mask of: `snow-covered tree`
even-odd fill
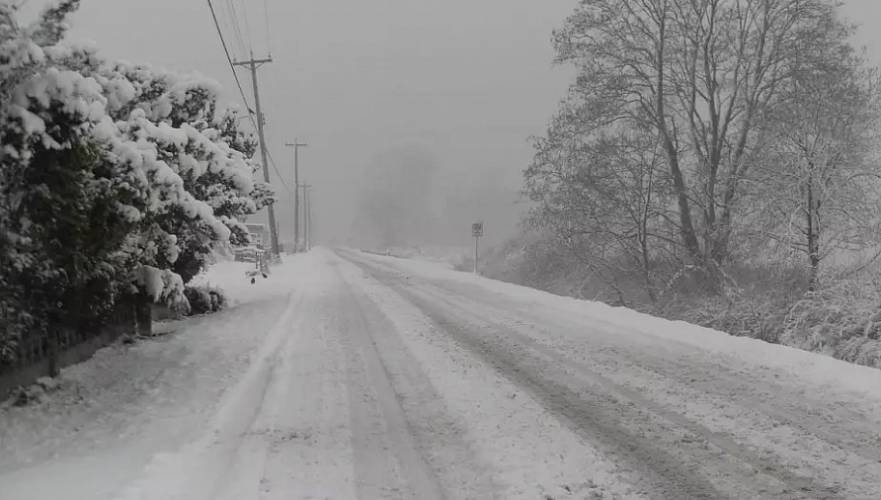
[[[66,68],[70,60],[92,60],[90,52],[58,44],[64,31],[63,16],[78,4],[69,0],[46,10],[34,26],[18,27],[11,8],[0,4],[0,81],[4,82],[0,95],[0,212],[0,328],[7,336],[0,341],[5,358],[10,356],[9,342],[26,332],[45,330],[49,323],[65,323],[73,327],[100,315],[112,299],[119,274],[124,271],[119,252],[135,221],[130,214],[139,211],[141,195],[148,187],[139,181],[136,159],[121,161],[107,153],[123,145],[113,141],[112,123],[103,110],[106,100],[98,83]],[[84,300],[87,290],[95,300]]]
[[[831,257],[858,253],[881,243],[881,227],[878,215],[881,199],[878,195],[881,181],[875,160],[881,122],[881,81],[864,56],[848,44],[834,42],[853,33],[854,27],[842,25],[815,31],[815,35],[807,38],[797,73],[782,88],[766,160],[757,167],[756,183],[759,187],[753,200],[761,219],[751,222],[762,229],[760,236],[781,244],[788,250],[804,256],[809,270],[810,289],[817,287],[821,264]]]
[[[32,26],[19,26],[12,6],[0,2],[0,193],[0,332],[0,361],[11,353],[10,342],[25,332],[46,329],[49,324],[65,323],[77,329],[91,318],[100,318],[119,294],[145,292],[155,300],[184,304],[183,283],[200,270],[214,244],[248,237],[240,221],[273,200],[268,186],[253,182],[253,139],[239,128],[235,111],[218,108],[219,86],[210,80],[157,71],[147,67],[102,61],[93,50],[64,43],[65,17],[79,5],[77,0],[65,0],[48,8]]]
[[[832,29],[838,25],[835,0],[703,0],[681,1],[653,0],[581,0],[562,28],[553,35],[559,63],[573,64],[580,72],[559,115],[587,133],[599,131],[614,132],[622,128],[649,130],[659,138],[664,156],[666,185],[676,201],[665,217],[678,228],[682,256],[714,273],[731,258],[732,234],[743,211],[749,208],[743,203],[755,156],[760,153],[768,136],[766,126],[784,82],[791,80],[804,36],[813,36],[804,27]],[[830,36],[823,39],[826,43],[840,42]]]
[[[170,213],[171,217],[160,219],[162,231],[176,236],[177,256],[168,262],[186,283],[200,272],[217,243],[227,241],[237,244],[247,243],[248,233],[242,221],[273,201],[272,192],[264,183],[252,181],[258,166],[250,159],[255,150],[254,138],[239,127],[239,115],[233,109],[219,109],[217,100],[221,90],[215,81],[195,75],[182,75],[156,70],[147,66],[135,66],[119,63],[101,70],[110,81],[118,74],[133,83],[135,91],[132,98],[110,111],[119,121],[135,117],[137,122],[124,131],[133,139],[148,141],[156,146],[162,160],[182,179],[184,189],[196,199],[210,207],[214,216],[224,227],[208,227],[184,213]]]

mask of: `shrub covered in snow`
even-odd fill
[[[798,266],[736,266],[731,264],[724,271],[729,280],[718,294],[708,294],[699,287],[677,280],[673,280],[655,305],[638,292],[641,287],[638,276],[619,276],[615,286],[627,292],[627,306],[634,309],[711,328],[737,336],[749,337],[825,354],[852,363],[881,368],[881,269],[867,270],[848,278],[828,278],[817,291],[808,291],[808,270]],[[617,292],[591,275],[590,271],[555,248],[553,242],[529,240],[524,234],[495,252],[487,252],[482,263],[482,274],[488,277],[535,288],[561,295],[616,304]],[[460,270],[471,272],[473,263],[462,266]]]
[[[188,314],[193,315],[212,313],[225,309],[228,303],[227,297],[221,289],[204,285],[202,286],[186,286],[184,292],[189,304]]]
[[[809,293],[792,307],[785,319],[781,340],[785,344],[816,352],[822,352],[832,356],[859,364],[881,368],[881,275],[868,273],[864,277],[839,281],[814,292]]]
[[[0,1],[0,363],[9,361],[21,337],[59,323],[78,329],[99,318],[123,295],[141,293],[169,305],[184,306],[187,300],[184,285],[203,268],[214,247],[247,240],[243,219],[273,201],[270,188],[252,180],[256,166],[252,160],[255,144],[252,136],[239,128],[237,112],[218,106],[219,85],[211,80],[100,59],[94,50],[64,43],[65,17],[79,6],[79,0],[63,0],[47,8],[33,26],[18,25],[15,7]]]

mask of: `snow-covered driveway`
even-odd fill
[[[291,259],[267,280],[246,290],[271,290],[225,313],[177,325],[180,333],[127,350],[115,349],[65,373],[65,378],[99,384],[85,401],[71,401],[63,414],[48,418],[40,408],[0,413],[0,461],[0,498],[5,499],[413,499],[731,499],[881,499],[881,371],[855,367],[823,357],[539,293],[409,261],[350,252],[318,249]],[[128,366],[132,371],[111,380],[96,375]]]

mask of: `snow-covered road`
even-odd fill
[[[315,250],[280,266],[269,279],[243,291],[240,305],[224,313],[174,324],[178,331],[164,340],[107,350],[91,361],[65,371],[66,384],[44,408],[4,409],[0,429],[0,498],[44,500],[273,499],[656,499],[660,500],[825,499],[881,499],[881,372],[786,348],[536,292],[414,262],[347,251]],[[71,387],[92,391],[75,399]]]

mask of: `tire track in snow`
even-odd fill
[[[611,340],[608,333],[624,332],[646,339],[645,333],[594,317],[587,317],[579,321],[590,321],[591,340],[611,350],[616,361],[637,369],[650,370],[658,377],[667,377],[671,373],[682,374],[684,380],[679,381],[700,392],[712,394],[720,392],[718,385],[725,388],[724,398],[758,410],[785,424],[803,431],[870,461],[877,461],[881,444],[881,412],[869,415],[849,406],[844,398],[823,399],[812,392],[800,391],[798,395],[798,407],[790,405],[784,409],[779,408],[781,395],[791,395],[792,387],[778,383],[775,378],[787,375],[777,369],[766,367],[759,376],[746,372],[731,373],[727,370],[715,370],[713,382],[705,380],[700,372],[695,372],[695,365],[704,366],[708,364],[707,356],[718,357],[685,344],[680,344],[689,354],[663,349],[663,357],[656,349],[634,350],[632,346],[622,345]],[[509,306],[505,311],[508,316],[513,314],[529,323],[533,327],[549,335],[554,335],[549,326],[570,330],[585,326],[567,318],[572,316],[567,310],[557,317],[539,316],[522,307],[521,302],[497,294],[492,297]],[[835,430],[837,422],[846,422],[846,436]],[[439,288],[454,293],[462,293],[454,286],[448,287],[435,284]],[[648,341],[657,346],[664,340],[651,336]]]
[[[307,337],[309,333],[308,322],[311,317],[308,312],[312,296],[300,297],[291,316],[282,319],[286,324],[280,326],[287,331],[286,338],[276,348],[273,359],[272,368],[265,386],[263,398],[253,419],[240,444],[236,447],[234,457],[227,468],[227,473],[223,474],[214,487],[214,491],[209,498],[213,500],[258,500],[265,486],[266,469],[271,449],[281,441],[301,436],[290,431],[282,420],[285,403],[295,381],[295,370],[296,354],[308,341]]]
[[[799,393],[794,394],[753,374],[726,368],[714,369],[698,356],[672,356],[669,360],[652,352],[639,353],[632,349],[601,345],[587,346],[569,343],[570,348],[547,345],[531,335],[538,331],[551,336],[550,324],[562,324],[555,322],[540,324],[538,318],[505,327],[518,331],[533,330],[525,334],[548,352],[570,360],[577,366],[588,364],[608,378],[638,394],[647,394],[655,404],[674,416],[681,414],[698,415],[701,424],[711,432],[715,442],[746,450],[749,455],[758,456],[768,474],[782,477],[787,483],[801,487],[836,493],[847,498],[876,499],[881,478],[881,430],[870,431],[872,424],[863,416],[832,401],[820,403]],[[773,379],[772,373],[762,372],[767,379]],[[574,328],[563,324],[557,328]],[[811,478],[807,483],[802,478]]]
[[[350,500],[356,499],[349,401],[346,377],[346,364],[342,350],[334,340],[333,318],[341,313],[335,298],[339,285],[332,272],[327,274],[324,281],[310,284],[310,294],[302,309],[296,326],[298,339],[295,347],[287,351],[278,376],[286,382],[278,385],[272,398],[269,411],[263,414],[262,423],[255,428],[266,430],[267,446],[263,471],[260,481],[260,500],[303,498]]]
[[[685,443],[704,443],[740,461],[748,468],[725,467],[730,475],[744,475],[743,480],[736,481],[731,484],[749,484],[749,476],[755,475],[754,481],[765,483],[764,488],[769,491],[780,490],[773,493],[775,498],[786,498],[801,499],[814,498],[827,499],[842,498],[837,490],[816,483],[813,479],[796,475],[779,466],[775,458],[760,456],[723,434],[712,431],[678,413],[668,410],[637,392],[611,380],[585,366],[570,359],[556,351],[543,346],[531,338],[506,327],[489,324],[478,328],[491,331],[513,342],[515,352],[521,346],[525,347],[524,352],[531,350],[530,356],[538,355],[546,363],[571,376],[576,377],[592,386],[596,392],[606,395],[616,405],[623,401],[632,403],[664,420],[653,422],[654,426],[665,427],[667,421],[674,426],[667,431],[680,435],[677,441],[666,442],[671,448]],[[461,304],[453,303],[437,295],[430,294],[431,300],[446,303],[449,307],[466,308]],[[704,461],[694,460],[695,469],[700,469]],[[770,478],[779,481],[777,485],[766,480]],[[510,352],[511,345],[502,347]],[[662,437],[657,442],[670,441]],[[471,310],[470,314],[478,314]]]
[[[606,377],[635,394],[649,394],[653,404],[672,421],[682,420],[680,414],[700,415],[702,431],[698,433],[715,444],[747,458],[764,472],[811,496],[823,498],[828,495],[857,499],[876,499],[881,478],[881,424],[876,417],[846,405],[841,398],[818,399],[814,394],[800,390],[796,393],[776,378],[787,375],[769,367],[757,375],[735,362],[732,368],[716,355],[710,355],[687,344],[675,344],[685,349],[674,350],[661,339],[600,320],[588,323],[566,311],[559,315],[541,315],[509,297],[493,293],[493,305],[480,301],[479,316],[519,333],[549,353],[583,367],[587,362]],[[474,302],[454,283],[425,282],[428,286],[474,312]],[[377,264],[396,277],[403,276],[396,268]],[[626,341],[620,338],[621,330],[627,330]],[[631,334],[636,335],[637,345],[630,343]],[[401,282],[414,284],[408,277]],[[689,426],[697,423],[686,419]]]
[[[556,353],[538,346],[533,340],[511,330],[498,327],[482,318],[473,301],[469,301],[470,307],[446,297],[420,290],[428,295],[420,298],[410,290],[400,290],[403,286],[396,286],[399,291],[419,306],[448,332],[517,382],[537,393],[557,413],[582,427],[601,428],[601,434],[617,435],[608,446],[621,448],[615,443],[627,441],[644,440],[648,437],[639,435],[664,422],[651,422],[651,416],[632,411],[631,403],[622,405],[616,398],[622,396],[675,425],[667,430],[670,435],[656,434],[655,438],[662,442],[676,435],[676,425],[693,435],[681,435],[683,441],[697,438],[707,444],[711,444],[721,452],[737,457],[746,464],[756,464],[763,474],[756,475],[746,468],[722,464],[728,471],[726,475],[742,478],[734,481],[722,479],[736,490],[747,484],[764,481],[765,495],[770,490],[779,489],[773,498],[837,498],[835,492],[783,471],[772,472],[767,461],[756,457],[729,439],[719,436],[680,416],[664,409],[633,392],[609,381]],[[651,425],[642,429],[637,428],[635,436],[621,435],[624,427],[603,428],[602,418],[588,420],[571,409],[578,406],[577,401],[586,397],[592,399],[594,403],[590,408],[594,413],[604,406],[618,406],[634,422],[643,421]],[[640,452],[631,446],[630,455],[636,454],[637,462],[654,462],[654,468],[660,462],[663,473],[673,473],[684,479],[693,474],[677,465],[679,461],[689,455],[664,458],[665,452],[659,454],[649,446]],[[663,498],[673,495],[682,498],[683,493],[693,494],[695,498],[717,498],[722,492],[714,492],[704,484],[686,485],[687,490],[667,493]],[[486,338],[462,328],[460,324],[481,325],[486,333],[496,333],[496,338],[508,340],[515,337],[519,345],[492,344]],[[580,380],[588,379],[598,393],[572,393],[571,374],[576,374]],[[711,453],[701,451],[699,447],[675,442],[666,442],[668,449],[692,448],[692,453],[710,458]],[[776,486],[760,479],[765,475],[769,475],[791,488]],[[705,462],[697,459],[692,465],[697,469]],[[561,376],[560,368],[564,367],[571,377]],[[546,359],[543,363],[537,363],[535,354]],[[393,282],[402,280],[390,279],[386,270],[385,280]],[[450,318],[451,311],[459,310],[460,314]],[[375,273],[371,262],[366,269]],[[532,352],[526,354],[524,346],[529,346]],[[530,376],[529,371],[539,372],[537,376]],[[466,309],[470,312],[464,316],[460,313]]]
[[[809,434],[871,462],[877,462],[881,451],[881,412],[863,407],[853,409],[849,399],[824,390],[821,396],[807,388],[801,388],[797,395],[797,404],[781,408],[782,400],[794,400],[780,396],[792,396],[793,387],[776,381],[790,375],[780,368],[764,367],[759,375],[743,370],[734,373],[730,368],[714,371],[714,381],[707,381],[696,368],[708,369],[708,365],[721,357],[688,344],[665,340],[630,327],[590,315],[573,318],[572,311],[561,307],[559,315],[538,315],[528,308],[524,308],[522,299],[508,297],[502,294],[490,292],[495,303],[502,306],[488,306],[499,311],[503,306],[506,317],[515,316],[525,320],[533,327],[551,336],[558,336],[549,327],[567,330],[587,327],[593,342],[612,349],[615,362],[637,369],[650,370],[658,377],[669,377],[669,373],[682,374],[684,379],[676,381],[702,393],[717,394],[728,402],[738,402],[744,406],[756,409],[780,422]],[[471,284],[448,281],[443,283],[433,282],[433,286],[464,297],[487,292]],[[615,342],[615,335],[625,332],[631,340],[636,339],[649,348],[636,350],[633,346]],[[401,271],[384,263],[371,262],[393,274],[402,275]],[[679,351],[668,349],[665,344],[677,344]],[[846,428],[838,428],[842,422]]]
[[[264,340],[244,376],[223,398],[219,409],[208,428],[196,441],[186,444],[176,453],[162,454],[154,457],[141,479],[120,493],[118,500],[215,500],[217,493],[231,480],[227,475],[231,472],[237,458],[242,455],[252,456],[259,455],[261,443],[245,439],[264,405],[273,372],[280,363],[284,346],[290,339],[290,319],[304,299],[302,293],[291,293],[288,299],[288,305]],[[253,499],[258,494],[255,488]],[[248,500],[240,497],[236,500]]]
[[[366,318],[363,305],[350,292],[340,300],[340,322],[336,327],[337,340],[343,348],[347,359],[349,398],[357,483],[358,498],[362,500],[397,499],[420,500],[443,500],[446,496],[421,454],[408,422],[370,332],[375,327]]]
[[[438,498],[464,499],[469,498],[493,499],[502,497],[498,496],[499,486],[492,481],[490,471],[486,466],[480,463],[470,445],[464,438],[466,432],[450,414],[449,410],[428,377],[406,345],[394,325],[357,280],[347,279],[339,273],[348,286],[347,302],[352,304],[351,309],[358,311],[362,323],[366,325],[362,341],[378,355],[378,361],[398,398],[399,404],[406,421],[408,433],[414,438],[414,447],[428,467],[421,474],[432,473],[439,487],[432,493]]]
[[[496,332],[486,328],[472,330],[471,324],[463,326],[461,318],[452,317],[449,312],[407,292],[400,292],[437,324],[441,332],[448,335],[528,393],[578,435],[592,443],[609,456],[617,458],[617,463],[632,471],[631,482],[645,489],[648,498],[691,500],[736,500],[702,477],[696,477],[688,464],[682,464],[680,459],[647,440],[663,436],[642,435],[629,427],[628,422],[642,421],[650,425],[648,414],[635,405],[622,404],[613,398],[566,380],[557,367],[538,361],[524,349],[519,353],[517,347],[494,344],[489,338],[495,335],[502,336],[509,332]]]
[[[483,463],[495,488],[491,494],[473,490],[465,491],[465,498],[537,499],[618,500],[643,500],[647,498],[621,477],[613,464],[556,419],[533,398],[496,372],[481,360],[446,336],[437,334],[435,325],[416,307],[387,286],[372,278],[354,263],[346,265],[350,274],[391,322],[398,336],[443,396],[443,404],[454,411],[477,463]]]

